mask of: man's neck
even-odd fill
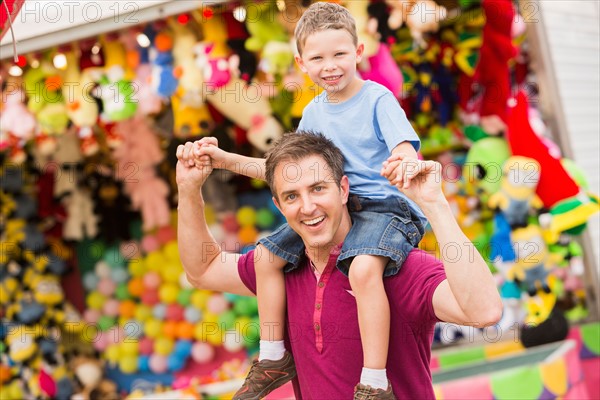
[[[329,261],[331,253],[337,250],[339,246],[333,245],[332,246],[315,248],[307,249],[306,253],[312,264],[316,270],[319,274],[323,273]]]

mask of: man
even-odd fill
[[[352,216],[347,207],[349,190],[348,179],[343,174],[343,158],[338,148],[320,134],[300,132],[285,135],[269,154],[266,161],[266,179],[273,193],[273,200],[290,225],[300,236],[305,244],[306,256],[302,266],[286,274],[287,310],[287,332],[297,371],[296,396],[309,399],[328,399],[349,398],[353,397],[353,386],[361,372],[362,356],[356,305],[348,279],[335,266],[340,247],[352,226]],[[397,275],[384,280],[391,307],[391,329],[387,371],[395,394],[400,398],[434,398],[429,367],[431,343],[435,321],[442,321],[481,327],[495,324],[500,318],[502,306],[494,280],[486,264],[460,229],[441,190],[441,167],[433,161],[413,161],[412,169],[397,157],[389,159],[381,172],[392,181],[411,182],[402,189],[423,211],[431,225],[442,251],[443,263],[423,251],[413,250]],[[179,196],[178,237],[181,259],[189,280],[195,287],[252,296],[256,292],[255,254],[240,255],[224,253],[211,235],[205,220],[201,187],[212,170],[210,158],[198,163],[193,153],[194,143],[189,142],[177,148],[177,179]],[[266,379],[278,379],[261,369]],[[399,221],[399,229],[411,221]],[[365,393],[364,399],[374,398],[373,394]]]

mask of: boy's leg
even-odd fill
[[[349,279],[357,304],[359,325],[364,359],[363,370],[361,377],[361,383],[375,388],[388,389],[388,382],[385,369],[388,355],[390,323],[390,307],[383,283],[383,272],[389,260],[385,257],[369,255],[359,255],[353,259],[349,269]]]
[[[286,302],[286,294],[283,268],[285,267],[286,261],[268,251],[265,247],[259,244],[256,249],[254,255],[254,259],[257,283],[257,299],[260,324],[260,349],[259,360],[266,359],[277,360],[282,358],[285,350],[283,346]],[[273,343],[278,343],[277,348],[274,347]]]
[[[259,244],[254,252],[254,259],[257,283],[257,298],[261,330],[260,335],[259,360],[254,362],[243,385],[233,397],[233,400],[245,400],[262,398],[272,391],[291,380],[296,376],[295,366],[292,355],[285,349],[284,342],[286,299],[284,273],[283,269],[286,264],[284,260],[274,255],[263,246]]]

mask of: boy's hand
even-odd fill
[[[432,160],[425,161],[412,158],[406,158],[404,154],[396,154],[389,157],[383,166],[381,174],[408,197],[420,206],[445,200],[441,187],[442,177],[440,164]]]
[[[416,158],[411,157],[403,153],[398,153],[396,154],[392,154],[383,164],[381,174],[389,180],[391,184],[399,189],[406,189],[410,187],[410,182],[422,172],[423,164]]]
[[[194,142],[194,148],[193,152],[199,166],[203,164],[201,160],[205,160],[207,156],[210,160],[213,168],[225,169],[227,164],[227,158],[229,153],[219,148],[217,138],[213,137],[205,137]]]
[[[192,153],[196,143],[187,142],[184,144],[177,147],[176,155],[178,162],[176,168],[176,179],[178,187],[181,189],[189,188],[194,189],[202,186],[211,173],[213,169],[210,158],[207,156],[197,157]]]

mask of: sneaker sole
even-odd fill
[[[294,379],[297,375],[295,371],[293,371],[287,376],[278,379],[273,381],[273,386],[269,391],[265,393],[266,389],[262,391],[255,396],[243,396],[235,397],[231,400],[260,400],[273,391],[282,386],[286,383]]]

